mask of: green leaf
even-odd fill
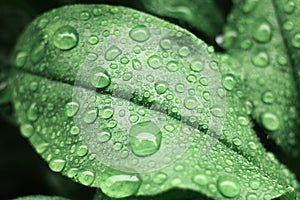
[[[13,91],[13,102],[17,112],[22,134],[27,137],[36,150],[49,164],[50,169],[63,174],[84,185],[100,188],[107,195],[114,198],[120,198],[136,195],[155,195],[174,188],[189,189],[217,199],[231,198],[244,199],[248,196],[271,199],[291,191],[297,184],[293,175],[275,159],[274,155],[266,152],[251,128],[244,103],[244,95],[239,78],[232,73],[230,57],[222,58],[222,66],[213,49],[182,28],[152,16],[127,8],[102,5],[74,5],[56,9],[46,13],[32,22],[20,38],[15,50],[15,69],[10,81]],[[24,60],[19,60],[21,54]]]
[[[183,1],[181,0],[171,0],[167,1],[153,0],[143,0],[142,2],[144,5],[145,9],[152,13],[163,17],[167,17],[178,20],[180,22],[186,22],[187,26],[192,27],[209,38],[214,40],[216,36],[220,33],[224,23],[224,16],[221,9],[218,6],[213,0],[198,1],[188,0]]]
[[[246,89],[245,96],[253,108],[250,114],[257,124],[265,130],[269,135],[280,147],[291,155],[295,156],[299,155],[299,97],[294,79],[293,61],[285,43],[285,36],[281,33],[285,25],[278,20],[278,10],[275,5],[275,1],[268,0],[264,1],[250,1],[236,0],[234,8],[228,19],[228,24],[225,30],[223,45],[231,56],[239,60],[240,65],[244,72],[244,82]]]
[[[67,200],[66,198],[54,196],[49,196],[39,195],[35,195],[33,196],[28,196],[16,198],[15,200]]]

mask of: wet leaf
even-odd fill
[[[216,199],[232,198],[244,199],[248,196],[267,199],[278,197],[293,190],[297,185],[293,175],[275,159],[274,155],[266,152],[251,128],[251,123],[247,115],[243,90],[240,79],[232,71],[230,57],[221,59],[215,54],[213,49],[182,28],[152,16],[128,8],[102,5],[74,5],[56,9],[44,14],[31,23],[20,38],[15,50],[15,66],[10,82],[13,89],[13,102],[18,115],[22,135],[28,139],[37,151],[49,164],[50,169],[63,174],[86,186],[99,187],[108,197],[121,198],[136,195],[155,195],[174,188],[188,189]]]

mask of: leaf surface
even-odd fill
[[[244,199],[250,195],[260,198],[274,198],[291,191],[296,184],[293,175],[275,159],[274,155],[265,151],[251,128],[244,103],[244,95],[240,80],[231,71],[231,59],[222,59],[222,65],[217,55],[213,54],[213,49],[182,28],[151,16],[128,8],[102,5],[74,5],[55,9],[41,16],[31,23],[20,38],[15,50],[15,70],[10,81],[13,91],[13,100],[23,135],[28,138],[38,153],[46,160],[53,171],[60,172],[84,185],[100,188],[107,196],[120,198],[136,195],[155,195],[174,188],[189,189],[217,199],[231,198]]]

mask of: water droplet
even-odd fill
[[[112,61],[116,59],[116,58],[122,54],[121,48],[120,50],[117,46],[112,45],[114,46],[111,46],[105,53],[105,59],[108,61]]]
[[[103,180],[101,180],[100,186],[103,193],[112,198],[124,198],[136,194],[138,191],[142,182],[139,176],[134,174],[114,174],[107,177]]]
[[[22,124],[20,130],[21,128],[21,132],[23,136],[28,138],[33,135],[34,131],[34,129],[32,125],[30,124]]]
[[[160,44],[161,48],[166,49],[166,50],[171,49],[172,45],[172,44],[171,40],[164,38],[166,39],[162,39],[160,42]]]
[[[38,62],[44,57],[45,51],[45,45],[43,41],[41,40],[37,40],[39,41],[35,41],[32,48],[31,55],[30,57],[33,63],[37,63]]]
[[[198,72],[202,70],[204,65],[203,66],[203,62],[200,60],[195,60],[191,62],[190,66],[191,70]]]
[[[129,36],[134,40],[138,42],[143,42],[149,39],[150,37],[150,33],[147,27],[143,25],[140,25],[135,27],[129,32]]]
[[[95,178],[95,176],[93,172],[89,171],[85,171],[78,173],[78,176],[77,176],[80,183],[86,186],[88,186],[92,184]]]
[[[257,190],[260,186],[260,182],[255,180],[254,180],[250,182],[250,186],[253,190]]]
[[[132,65],[133,69],[137,70],[141,70],[142,69],[142,65],[140,61],[138,59],[134,59],[133,61],[132,59]]]
[[[157,68],[161,67],[162,63],[162,58],[156,55],[153,55],[149,57],[147,63],[148,61],[148,65],[153,68],[155,69],[159,69]]]
[[[190,53],[190,51],[189,47],[185,46],[181,47],[178,51],[179,55],[183,57],[187,57]]]
[[[49,167],[52,171],[57,172],[61,172],[65,166],[66,162],[65,160],[59,159],[54,159],[49,162]]]
[[[96,69],[92,75],[91,82],[94,87],[97,88],[101,89],[106,87],[110,85],[111,81],[111,80],[110,76],[106,70],[100,67]]]
[[[215,106],[210,109],[213,116],[218,117],[223,117],[225,113],[224,108],[217,106]]]
[[[247,193],[246,200],[258,200],[258,199],[257,195],[253,193],[249,193],[248,195]]]
[[[96,109],[89,110],[84,114],[83,119],[85,123],[89,123],[89,124],[94,122],[97,118],[98,116],[98,109],[94,108]]]
[[[88,42],[93,45],[97,44],[99,41],[98,37],[95,35],[93,35],[89,37]]]
[[[246,1],[243,6],[243,11],[246,13],[248,13],[252,11],[257,5],[259,1],[260,0],[246,0]]]
[[[220,193],[224,196],[229,198],[233,198],[237,196],[240,192],[240,184],[237,178],[230,176],[220,176],[217,182],[217,187]]]
[[[76,126],[72,126],[70,130],[71,135],[78,135],[80,131],[79,127]]]
[[[15,63],[17,67],[21,67],[24,66],[25,63],[27,59],[28,55],[26,52],[20,51],[22,52],[18,52],[15,59]]]
[[[131,114],[129,118],[129,121],[132,123],[134,123],[138,121],[139,120],[139,116],[135,114]]]
[[[208,183],[208,178],[204,173],[201,173],[197,174],[197,175],[192,178],[194,179],[192,179],[194,183],[201,186],[209,184]]]
[[[240,138],[233,138],[232,142],[233,142],[234,145],[239,146],[243,143],[242,142]]]
[[[291,42],[293,47],[298,48],[300,48],[300,33],[298,33],[293,36],[295,37],[293,37]]]
[[[226,74],[223,79],[223,85],[225,88],[226,89],[230,91],[234,88],[237,83],[237,82],[234,75],[230,74]]]
[[[81,12],[80,14],[80,18],[79,16],[80,20],[84,21],[88,21],[86,20],[90,19],[90,15],[89,12],[83,11],[85,12]]]
[[[295,26],[293,22],[291,21],[287,21],[283,23],[283,29],[287,31],[291,31],[294,27]]]
[[[36,121],[38,117],[38,108],[36,104],[37,103],[32,103],[27,112],[27,116],[30,121]]]
[[[280,125],[278,117],[274,114],[270,112],[266,112],[261,115],[261,120],[262,124],[264,127],[266,129],[270,131],[274,131],[278,130]]]
[[[266,67],[269,63],[269,57],[267,53],[263,52],[261,52],[257,53],[253,58],[252,56],[252,63],[257,66],[260,67]]]
[[[77,150],[77,152],[76,152],[78,156],[82,156],[81,157],[86,155],[88,153],[88,149],[87,146],[83,145],[80,145]]]
[[[67,103],[65,108],[65,112],[68,117],[72,117],[78,112],[79,108],[79,104],[75,102],[71,102]]]
[[[73,48],[77,45],[79,39],[78,32],[71,26],[67,25],[61,27],[56,30],[52,37],[52,41],[55,47],[56,47],[62,50],[69,50]]]
[[[254,26],[253,31],[253,35],[254,39],[258,41],[259,42],[266,42],[270,41],[272,36],[272,32],[270,24],[265,20],[259,20]]]
[[[271,91],[267,91],[263,93],[262,98],[263,102],[267,104],[272,104],[274,101],[274,97],[272,92]]]
[[[100,142],[105,143],[103,142],[108,142],[111,138],[112,136],[110,131],[108,130],[110,129],[105,129],[101,130],[98,134],[97,132],[97,140]]]
[[[198,104],[197,99],[193,97],[188,97],[184,99],[184,105],[187,109],[192,110],[196,108]]]
[[[167,69],[172,72],[174,72],[178,70],[179,68],[178,63],[175,61],[171,61],[167,63]]]
[[[284,7],[284,11],[288,14],[290,14],[294,12],[295,8],[295,2],[291,1],[287,1],[289,2],[285,3]]]
[[[100,114],[101,118],[106,119],[108,119],[112,117],[114,113],[114,112],[113,108],[109,106],[105,106],[102,110],[101,108]]]
[[[155,174],[153,178],[153,182],[159,185],[163,184],[168,178],[168,177],[165,173],[159,172]]]
[[[133,152],[135,154],[139,156],[147,156],[152,154],[158,151],[160,147],[161,142],[162,134],[160,130],[153,122],[149,121],[145,121],[145,122],[138,123],[131,127],[130,132],[130,145]]]
[[[162,81],[155,83],[155,89],[158,94],[164,94],[168,88],[168,83],[163,81]]]

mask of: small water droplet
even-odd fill
[[[300,48],[300,33],[296,33],[292,39],[291,43],[293,47],[298,48]]]
[[[142,65],[140,61],[137,59],[133,59],[132,61],[132,65],[133,69],[137,70],[141,70],[142,69]]]
[[[266,42],[270,41],[272,36],[272,32],[270,24],[265,20],[259,20],[254,26],[253,31],[253,35],[254,39],[258,41],[259,42]]]
[[[170,72],[174,72],[178,70],[179,68],[178,63],[175,61],[171,61],[167,63],[167,68]]]
[[[239,146],[243,143],[242,142],[240,138],[233,138],[232,142],[233,142],[234,145]]]
[[[295,2],[293,1],[288,1],[288,2],[284,4],[284,11],[288,14],[290,14],[294,12],[295,8]]]
[[[54,159],[49,162],[49,167],[52,171],[57,172],[61,172],[65,166],[66,162],[65,160],[61,159]]]
[[[37,63],[44,57],[45,53],[45,44],[42,40],[38,40],[34,42],[32,48],[31,55],[30,57],[33,63]]]
[[[159,69],[157,68],[161,67],[162,63],[162,58],[156,55],[153,55],[149,57],[147,63],[148,61],[148,65],[153,68],[155,69]]]
[[[76,126],[72,126],[70,130],[71,135],[78,135],[80,131],[79,127]]]
[[[110,129],[105,129],[101,130],[98,134],[97,132],[97,140],[102,143],[107,142],[111,139],[112,136],[110,131],[108,130]]]
[[[86,21],[90,19],[90,13],[85,11],[80,13],[80,18],[79,16],[80,20],[85,21]]]
[[[24,66],[25,63],[27,59],[28,55],[26,52],[22,51],[18,52],[15,59],[15,63],[17,67],[20,67]]]
[[[103,193],[112,198],[124,198],[130,196],[131,196],[137,193],[142,181],[138,175],[134,174],[114,174],[107,176],[102,180],[101,181],[100,186]]]
[[[262,98],[263,102],[267,104],[272,104],[274,101],[274,97],[272,92],[271,91],[267,91],[263,93]]]
[[[71,102],[67,103],[65,108],[65,112],[68,117],[72,117],[78,112],[79,108],[79,104],[76,102]]]
[[[114,46],[114,45],[110,47],[105,53],[105,59],[108,61],[112,61],[116,59],[116,58],[122,54],[122,53],[121,49],[116,46]]]
[[[153,182],[159,185],[163,184],[168,178],[167,174],[160,172],[159,172],[155,174],[153,178]]]
[[[108,119],[112,117],[114,113],[114,111],[112,107],[110,106],[105,106],[104,108],[100,110],[100,117],[104,119]]]
[[[89,37],[88,42],[93,45],[97,44],[99,41],[98,37],[95,35],[93,35]]]
[[[229,198],[233,198],[237,196],[240,192],[240,184],[237,178],[230,176],[220,176],[217,182],[217,187],[220,193],[224,196]]]
[[[72,26],[66,25],[61,27],[56,30],[52,37],[52,41],[55,47],[56,47],[62,50],[69,50],[73,48],[77,45],[79,38],[78,32]]]
[[[184,105],[187,109],[192,110],[196,108],[198,104],[197,99],[193,97],[188,97],[184,99]]]
[[[201,186],[209,184],[208,183],[208,178],[204,173],[200,173],[196,175],[195,175],[192,180],[193,180],[194,183]]]
[[[252,11],[257,5],[259,1],[260,0],[246,0],[243,6],[243,11],[246,13],[248,13]]]
[[[226,74],[223,79],[223,85],[225,88],[226,89],[230,91],[234,88],[237,83],[237,82],[234,75],[232,74]]]
[[[27,116],[30,121],[36,121],[38,117],[38,108],[36,104],[37,103],[32,103],[27,112]]]
[[[98,110],[96,107],[95,109],[89,110],[84,114],[83,118],[84,122],[89,124],[92,123],[97,119],[98,115]]]
[[[181,47],[178,51],[179,55],[182,57],[187,57],[190,53],[190,49],[188,48],[190,47],[185,46]]]
[[[153,122],[149,121],[144,121],[146,122],[141,122],[132,126],[130,130],[130,145],[133,152],[135,154],[139,156],[147,156],[152,154],[158,151],[160,147],[161,142],[162,134],[159,128]]]
[[[255,180],[254,180],[250,182],[250,186],[253,190],[257,190],[260,186],[260,182]]]
[[[195,60],[191,62],[190,67],[191,70],[198,72],[202,70],[204,65],[202,61],[200,60]]]
[[[100,67],[96,69],[92,75],[91,80],[92,85],[96,88],[101,89],[106,87],[110,85],[111,81],[111,80],[110,76],[106,70]]]
[[[158,94],[164,94],[168,88],[168,83],[164,81],[159,81],[161,82],[156,82],[155,85],[155,89]]]
[[[22,124],[20,130],[21,128],[21,133],[23,136],[28,138],[33,135],[34,131],[34,129],[32,125],[30,124]]]
[[[165,38],[161,40],[160,43],[161,48],[166,49],[166,50],[171,49],[172,45],[172,44],[171,40],[170,40],[166,38]]]
[[[135,41],[139,42],[143,42],[149,39],[150,37],[150,33],[147,27],[143,25],[140,25],[135,27],[129,32],[129,36]]]
[[[215,106],[210,109],[213,116],[218,117],[223,117],[225,114],[224,108],[217,106]]]
[[[248,195],[247,193],[246,200],[258,200],[258,199],[257,195],[253,193],[249,193]]]
[[[95,178],[95,176],[93,172],[89,171],[85,171],[78,173],[78,176],[77,177],[80,183],[86,186],[88,186],[92,184]]]
[[[86,155],[88,153],[88,149],[87,146],[83,145],[80,145],[77,150],[76,152],[78,156],[82,156],[81,157]]]
[[[266,112],[261,115],[261,120],[262,124],[264,127],[266,129],[270,131],[274,131],[278,130],[280,125],[278,117],[274,114],[270,112]]]
[[[260,67],[266,67],[269,63],[269,57],[267,53],[265,52],[259,52],[253,57],[252,58],[252,62],[255,66]]]

